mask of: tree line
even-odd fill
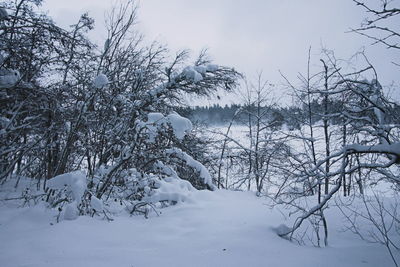
[[[248,106],[244,104],[234,104],[222,106],[216,104],[209,106],[193,106],[195,107],[186,106],[178,108],[178,112],[188,118],[193,122],[210,126],[221,126],[229,124],[231,120],[240,125],[246,124],[246,116],[242,113],[235,116],[235,113],[239,110],[247,109],[252,113],[256,108],[254,103]],[[300,129],[301,123],[307,115],[307,105],[302,105],[281,107],[279,104],[267,107],[267,106],[260,107],[266,111],[266,115],[274,121],[278,127],[282,127],[284,124],[289,130]],[[314,124],[323,120],[324,105],[327,105],[327,110],[328,114],[332,115],[330,119],[333,124],[336,125],[340,123],[337,116],[332,116],[341,112],[341,108],[344,103],[342,99],[335,99],[329,100],[326,104],[322,101],[317,99],[313,99],[310,104],[313,112],[312,117],[313,124]],[[388,107],[394,112],[398,113],[399,106]],[[368,110],[365,110],[359,115],[364,116],[368,116]],[[389,118],[389,123],[395,123],[394,118]]]

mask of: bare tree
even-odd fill
[[[272,98],[270,94],[272,85],[263,80],[261,72],[257,77],[255,84],[245,81],[246,90],[242,97],[244,103],[242,107],[235,112],[234,116],[229,125],[226,133],[217,133],[223,136],[223,144],[219,161],[218,174],[219,180],[222,180],[223,167],[230,172],[231,176],[236,177],[236,181],[231,180],[231,185],[235,188],[240,188],[246,186],[247,190],[256,190],[257,194],[265,193],[270,184],[274,171],[274,161],[277,157],[279,147],[283,140],[277,135],[280,128],[280,124],[272,111],[274,106]],[[236,119],[240,125],[246,125],[246,138],[242,140],[234,138],[230,134],[230,130]],[[221,164],[226,156],[227,165]],[[225,156],[227,150],[230,151],[229,155]],[[226,181],[229,177],[225,177]]]
[[[377,3],[372,4],[364,1],[354,0],[352,1],[363,8],[369,16],[365,19],[361,26],[351,30],[354,32],[373,40],[373,44],[382,44],[390,49],[400,49],[400,34],[396,28],[396,21],[397,17],[400,13],[400,8],[394,6],[394,1],[385,0],[381,0]],[[399,62],[393,62],[393,64],[399,66]]]
[[[328,145],[326,141],[330,134],[326,134],[328,120],[335,117],[343,118],[347,130],[342,132],[342,138],[346,140],[341,146],[331,151],[331,146],[324,154],[318,154],[319,159],[302,169],[296,164],[291,163],[294,185],[310,180],[313,187],[318,186],[317,192],[320,192],[321,179],[324,178],[327,185],[332,184],[324,195],[318,194],[318,204],[310,207],[305,200],[308,198],[304,192],[294,192],[290,195],[283,194],[283,190],[278,191],[283,196],[279,198],[278,202],[292,207],[302,214],[295,221],[293,227],[280,235],[295,239],[294,234],[302,225],[307,220],[315,221],[316,216],[323,218],[323,211],[327,206],[328,202],[343,188],[345,196],[349,194],[352,176],[358,172],[367,169],[371,180],[378,176],[388,182],[398,185],[398,180],[395,175],[387,170],[399,163],[399,138],[396,124],[390,124],[389,121],[395,121],[392,105],[397,105],[387,99],[382,92],[382,88],[375,77],[376,71],[365,57],[366,67],[360,70],[342,74],[343,69],[331,54],[325,53],[326,59],[321,61],[324,72],[320,72],[322,84],[321,89],[316,85],[306,92],[321,97],[324,111],[322,115],[325,145],[325,151]],[[344,94],[347,101],[341,103],[342,109],[339,114],[328,113],[326,107],[327,97],[338,97],[343,99]],[[290,157],[296,162],[302,162],[302,155],[291,152]],[[285,178],[284,183],[289,193],[292,189],[289,182]],[[373,75],[375,79],[368,81],[363,76],[369,73]],[[365,192],[358,177],[357,182],[361,193]],[[362,144],[350,143],[350,140],[359,140],[363,138]],[[324,223],[325,237],[327,237],[326,221]],[[308,156],[313,160],[313,154],[311,149]],[[304,142],[312,142],[307,139],[303,135]],[[317,244],[320,243],[317,231]]]

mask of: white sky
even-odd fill
[[[172,51],[189,48],[195,55],[203,48],[209,48],[210,54],[217,64],[231,66],[251,78],[256,76],[257,72],[262,71],[265,79],[279,85],[282,81],[279,70],[295,81],[298,72],[305,72],[306,68],[308,47],[312,46],[314,62],[318,64],[321,46],[335,50],[337,58],[348,58],[363,47],[371,61],[377,69],[381,83],[387,85],[395,81],[398,85],[400,81],[399,68],[394,66],[390,61],[399,60],[400,53],[378,46],[371,46],[371,41],[352,33],[346,33],[350,28],[359,26],[365,16],[365,12],[350,0],[193,0],[141,0],[138,16],[139,20],[138,28],[145,36],[148,41],[155,39],[168,45]],[[80,14],[87,11],[96,21],[96,30],[91,34],[98,40],[104,39],[106,35],[103,29],[103,16],[115,1],[107,0],[47,0],[44,5],[44,9],[48,9],[50,15],[62,26],[70,25],[78,19]],[[224,97],[223,104],[234,102],[235,97]],[[395,95],[400,95],[399,91],[391,93],[399,98]],[[400,25],[400,20],[392,23]],[[213,102],[206,100],[205,104]]]

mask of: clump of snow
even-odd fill
[[[182,160],[182,161],[186,162],[186,164],[194,169],[199,172],[199,178],[212,189],[216,188],[214,184],[212,182],[212,178],[206,167],[202,164],[196,160],[194,159],[189,155],[181,150],[177,148],[171,148],[166,151],[167,154],[172,155]]]
[[[84,194],[87,188],[86,179],[86,175],[81,171],[76,171],[68,173],[62,174],[52,178],[46,184],[48,188],[56,190],[63,190],[66,186],[72,197],[72,202],[66,205],[63,211],[63,218],[66,220],[73,220],[77,218],[79,214],[78,206],[81,201]]]
[[[100,74],[94,79],[93,84],[95,88],[100,89],[107,85],[108,83],[109,85],[109,81],[106,75],[102,73]]]
[[[87,187],[86,184],[86,176],[84,172],[80,171],[76,171],[68,173],[67,173],[56,176],[50,179],[47,183],[46,186],[52,189],[61,190],[66,186],[68,187],[72,194],[72,197],[74,201],[80,201]]]
[[[91,197],[90,204],[93,209],[98,212],[104,211],[103,210],[103,202],[99,199],[93,195]]]
[[[198,65],[200,66],[195,66],[194,69],[199,73],[203,75],[204,74],[207,72],[207,67],[203,65]]]
[[[79,214],[79,212],[77,208],[78,205],[76,201],[73,201],[73,202],[66,205],[64,209],[63,218],[65,220],[74,220],[78,218]]]
[[[207,67],[206,68],[207,72],[214,72],[218,70],[219,68],[219,66],[215,64],[209,64],[205,66]]]
[[[145,198],[145,201],[149,202],[154,203],[162,201],[177,202],[184,202],[191,199],[191,195],[193,191],[197,191],[192,185],[191,183],[185,180],[181,179],[173,168],[164,164],[162,161],[158,161],[153,165],[157,170],[167,176],[161,180],[156,177],[153,179],[155,187],[151,192],[149,191],[145,193],[150,193],[148,197]]]
[[[20,73],[16,70],[0,69],[0,88],[8,88],[12,87],[17,84],[20,79]]]
[[[179,115],[180,114],[174,113],[176,114],[169,114],[167,117],[167,119],[171,126],[173,130],[175,136],[179,139],[183,139],[185,135],[191,131],[193,126],[190,120]]]
[[[185,135],[191,131],[193,126],[190,120],[179,115],[180,114],[174,113],[170,114],[165,117],[163,114],[154,112],[147,115],[147,122],[146,126],[149,131],[149,138],[152,143],[156,135],[159,127],[165,126],[167,123],[171,127],[175,136],[179,139],[183,139]]]
[[[163,114],[154,112],[153,113],[149,113],[147,116],[147,119],[148,123],[154,123],[159,124],[163,123],[165,118]]]
[[[154,203],[162,201],[177,202],[184,202],[190,199],[191,192],[196,190],[188,181],[177,178],[171,177],[167,177],[161,180],[156,180],[155,183],[156,189],[153,189],[149,196],[144,197],[143,201]]]
[[[189,66],[185,68],[182,73],[185,77],[185,78],[194,82],[195,83],[199,82],[204,79],[203,78],[202,74],[198,72],[195,68],[196,67]]]
[[[0,7],[0,19],[7,19],[9,17],[8,13],[5,8]]]
[[[154,166],[157,170],[170,177],[176,178],[180,178],[179,177],[175,170],[169,166],[165,165],[163,162],[159,161],[157,161],[154,165]]]

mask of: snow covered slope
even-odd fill
[[[162,210],[162,214],[157,217],[154,213],[148,220],[139,215],[134,217],[122,216],[117,217],[111,222],[83,216],[74,221],[63,221],[57,224],[52,214],[42,206],[15,209],[10,203],[0,202],[0,266],[7,267],[25,266],[50,267],[87,267],[94,266],[99,267],[186,266],[269,266],[273,267],[286,266],[352,266],[393,266],[384,247],[363,242],[350,233],[340,231],[343,226],[338,215],[328,214],[331,232],[330,247],[322,248],[299,246],[277,236],[273,229],[284,220],[278,211],[269,209],[264,198],[257,198],[251,192],[212,191],[197,191],[193,193],[193,200]]]

